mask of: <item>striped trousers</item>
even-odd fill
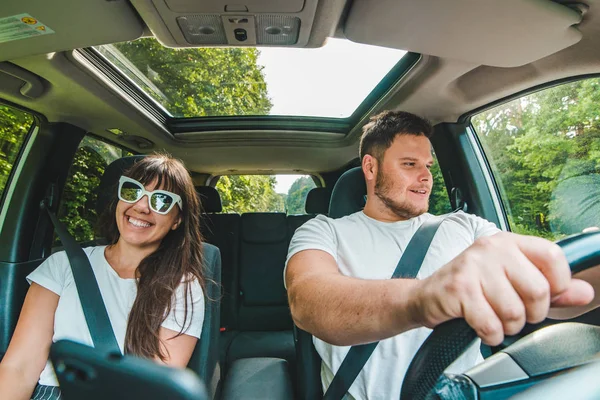
[[[61,392],[59,387],[55,386],[50,386],[42,385],[38,384],[35,389],[31,397],[31,400],[57,400],[61,399]]]

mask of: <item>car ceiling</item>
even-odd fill
[[[86,2],[75,0],[30,0],[25,8],[21,2],[10,0],[0,3],[0,18],[27,12],[52,28],[56,34],[4,43],[0,43],[0,81],[0,98],[43,114],[51,122],[69,122],[97,135],[115,139],[106,129],[115,128],[144,137],[155,143],[154,149],[164,149],[184,160],[190,170],[213,175],[232,173],[318,173],[339,169],[357,157],[361,127],[372,113],[386,109],[401,109],[422,115],[434,122],[455,122],[465,113],[532,87],[561,79],[600,72],[600,18],[598,11],[600,0],[590,0],[570,7],[548,0],[451,0],[353,0],[347,4],[340,0],[306,0],[302,14],[304,30],[300,46],[319,47],[331,36],[344,37],[363,43],[398,48],[423,54],[418,63],[364,115],[347,135],[336,135],[325,132],[303,132],[272,130],[238,130],[196,133],[175,139],[162,125],[151,121],[136,106],[125,99],[78,63],[72,49],[129,40],[154,34],[165,42],[168,31],[157,25],[161,17],[156,4],[167,0]],[[23,76],[42,83],[43,92],[39,97],[23,95]],[[277,7],[277,0],[252,0],[251,6]],[[208,2],[213,6],[223,0],[212,0]],[[127,147],[143,152],[133,146],[123,143]],[[180,8],[185,0],[176,0]]]

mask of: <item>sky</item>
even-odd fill
[[[303,115],[335,117],[348,117],[406,52],[399,50],[359,44],[346,40],[330,38],[324,47],[313,49],[283,48],[260,48],[258,64],[264,66],[264,73],[268,92],[273,104],[270,115]]]
[[[276,180],[277,182],[275,186],[275,192],[278,193],[282,193],[287,194],[289,189],[295,180],[305,175],[276,175]]]
[[[317,49],[277,48],[261,48],[258,60],[258,64],[264,67],[264,73],[268,92],[273,104],[270,115],[305,115],[329,117],[348,117],[406,52],[401,50],[383,48],[359,44],[339,39],[329,39],[325,46]],[[287,193],[294,181],[304,175],[276,175],[276,193]]]

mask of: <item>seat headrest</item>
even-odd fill
[[[329,208],[329,217],[334,218],[340,218],[362,210],[365,206],[366,184],[363,172],[361,167],[356,167],[347,171],[339,178],[334,187],[332,193]]]
[[[110,200],[113,198],[121,175],[136,163],[145,157],[144,155],[134,156],[124,157],[116,160],[107,166],[101,179],[98,188],[98,196],[96,206],[97,215],[100,215],[109,205]]]
[[[199,196],[203,211],[206,213],[218,213],[222,211],[222,205],[219,193],[215,188],[208,186],[197,186],[196,190]]]
[[[327,188],[312,188],[308,193],[306,199],[305,206],[305,210],[307,214],[328,214],[329,204],[331,193]]]

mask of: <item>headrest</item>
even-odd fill
[[[107,166],[102,177],[99,185],[97,189],[98,191],[98,196],[96,206],[97,215],[100,215],[109,205],[110,200],[115,196],[119,179],[123,173],[131,167],[138,161],[146,157],[142,155],[125,157],[116,160]]]
[[[331,195],[331,192],[325,188],[314,188],[308,192],[306,199],[305,205],[305,209],[306,213],[311,214],[328,214],[329,203]]]
[[[206,213],[218,213],[222,211],[222,205],[219,193],[215,188],[208,186],[197,186],[196,190],[199,196],[203,211]]]
[[[339,178],[334,187],[332,193],[329,208],[329,217],[334,218],[340,218],[362,210],[365,206],[366,186],[363,172],[361,167],[356,167],[347,171]]]

